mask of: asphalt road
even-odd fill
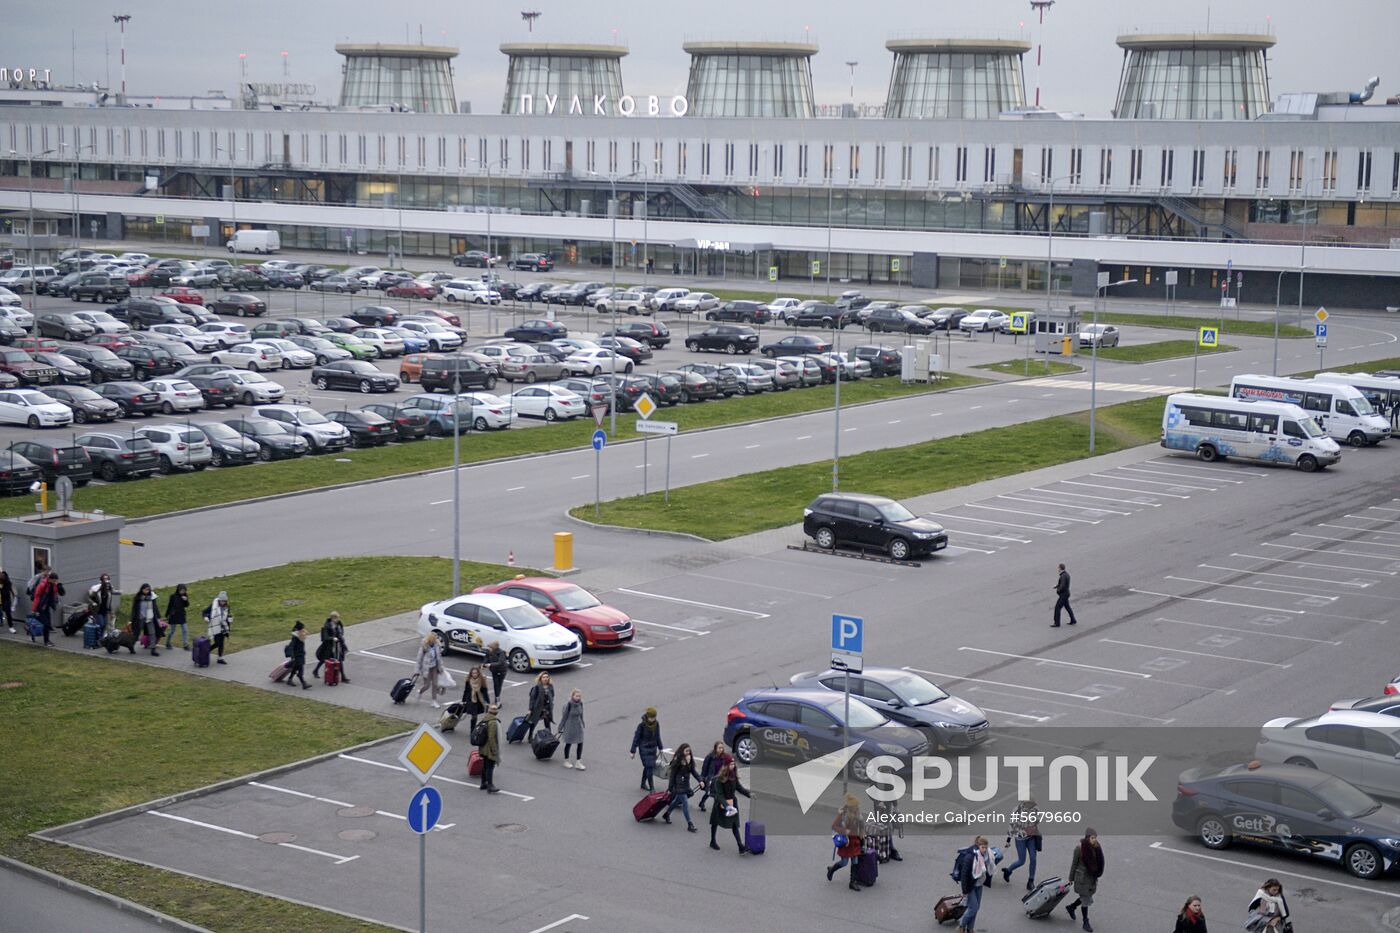
[[[42,931],[46,933],[89,933],[98,929],[111,933],[150,933],[171,929],[169,925],[159,923],[140,914],[122,911],[104,902],[73,892],[56,888],[45,882],[5,867],[0,867],[0,903],[4,904],[3,930],[12,931]]]

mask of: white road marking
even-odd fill
[[[1185,578],[1169,575],[1163,578],[1183,582],[1202,584],[1214,587],[1240,588],[1257,591],[1335,601],[1340,597],[1264,587],[1260,587],[1203,580],[1192,578]]]
[[[811,439],[812,435],[802,435],[804,436],[799,436],[794,439],[796,440],[802,440]]]
[[[963,507],[976,508],[1039,517],[1059,521],[1066,521],[1096,525],[1101,523],[1101,520],[1094,520],[1036,513],[1027,511],[986,506],[973,503],[965,503]]]
[[[980,683],[1004,687],[1014,687],[1022,690],[1068,697],[1090,701],[1099,700],[1100,696],[1071,693],[1026,685],[995,681],[969,676],[944,673],[905,666],[904,670],[957,681]]]
[[[696,630],[668,624],[659,623],[633,618],[632,621],[634,624],[645,625],[685,632],[691,635],[702,636],[710,634],[709,630]]]
[[[759,583],[697,572],[691,572],[687,575],[737,586],[750,586],[769,589],[806,597],[813,597],[821,599],[831,599],[831,596],[813,593],[808,590],[801,590],[769,584]]]
[[[433,506],[445,504],[452,502],[454,500],[450,499],[438,500],[428,503]]]
[[[1141,672],[1133,672],[1076,662],[1065,661],[1037,656],[1024,655],[966,646],[959,646],[958,651],[969,651],[1042,663],[1086,669],[1145,679],[1152,679],[1153,675]]]
[[[1062,490],[1054,490],[1041,487],[1035,487],[1027,491],[1039,492],[1046,495],[1071,496],[1082,498],[1088,498],[1098,501],[1108,501],[1120,504],[1130,504],[1147,507],[1160,507],[1161,503],[1138,501],[1070,492]]]
[[[1385,561],[1393,561],[1398,558],[1393,555],[1381,555],[1363,552],[1353,552],[1339,549],[1319,548],[1296,545],[1281,544],[1264,542],[1260,546],[1296,550],[1301,550],[1343,556],[1356,556]]]
[[[1380,518],[1362,515],[1351,514],[1347,514],[1343,516],[1360,520],[1387,523],[1400,523],[1400,520]]]
[[[583,474],[577,475],[570,478],[575,480],[589,478],[592,474]]]
[[[1357,573],[1366,573],[1393,576],[1397,576],[1397,571],[1386,571],[1327,564],[1310,561],[1294,560],[1237,553],[1232,553],[1230,556],[1276,563],[1293,563],[1326,568]],[[1336,553],[1328,550],[1323,553]]]
[[[1344,643],[1340,641],[1310,638],[1302,636],[1286,635],[1271,631],[1267,632],[1218,625],[1207,623],[1194,622],[1163,617],[1160,617],[1156,620],[1195,627],[1204,627],[1219,630],[1254,635],[1266,635],[1271,639],[1279,639],[1296,640],[1325,645],[1338,646]]]
[[[945,527],[945,531],[950,534],[964,535],[968,535],[1008,541],[1026,544],[1031,543],[1030,539],[1021,538],[999,535],[994,535],[982,533],[976,533],[963,530],[950,529]]]
[[[1385,507],[1379,507],[1373,506],[1368,508],[1368,510],[1373,510],[1389,512],[1395,512],[1400,513],[1400,509],[1391,508]]]
[[[843,429],[843,433],[855,432],[859,428],[855,427],[849,427]]]
[[[1265,477],[1271,476],[1269,472],[1251,471],[1238,471],[1230,467],[1219,467],[1203,466],[1178,462],[1178,458],[1169,459],[1155,458],[1146,462],[1182,469],[1195,470],[1209,473],[1218,474],[1224,469],[1230,469],[1233,475],[1243,475]]]
[[[1045,716],[1040,716],[996,709],[978,704],[978,708],[986,712],[994,713],[1032,720],[1038,722],[1047,722],[1051,717]]]
[[[983,406],[979,405],[974,405],[976,406],[972,406],[967,410],[971,411],[980,410]]]
[[[692,459],[699,459],[708,457],[710,455],[707,453],[700,453],[698,454],[692,455]]]
[[[510,487],[506,489],[507,492],[518,491],[522,490],[526,488],[525,486],[518,486],[514,487]]]
[[[414,666],[418,666],[415,660],[406,659],[378,653],[369,650],[357,649],[355,653],[361,655],[367,656],[386,661]],[[458,669],[444,668],[454,674],[460,674],[465,676],[470,672]]]
[[[1251,659],[1239,658],[1204,652],[1188,650],[1172,647],[1166,647],[1106,638],[1100,638],[1099,642],[1124,646],[1143,648],[1156,651],[1206,657],[1238,663],[1247,663],[1286,669],[1292,667],[1291,663],[1280,663]]]
[[[1289,580],[1304,580],[1312,582],[1318,582],[1341,586],[1370,587],[1372,583],[1349,581],[1337,581],[1290,574],[1282,574],[1240,569],[1207,564],[1199,564],[1198,567],[1206,569],[1217,569],[1222,571],[1252,575],[1276,577]]]
[[[258,836],[245,832],[155,810],[145,811],[150,815],[184,823],[250,840],[258,840]],[[356,860],[360,856],[342,856],[286,842],[281,842],[276,845],[333,859],[337,865]]]
[[[928,516],[951,518],[961,521],[969,521],[1023,529],[1038,531],[1055,534],[1063,534],[1067,532],[1061,530],[1040,528],[1036,526],[1029,526],[1006,522],[981,519],[947,513],[926,512]]]
[[[1095,507],[1036,499],[1024,498],[1017,496],[1003,494],[996,497],[999,499],[1049,505],[1065,508],[1101,513],[1120,515],[1125,516],[1133,514],[1132,512],[1111,509],[1100,507]]]
[[[946,550],[957,550],[970,551],[985,554],[994,554],[999,553],[995,550],[989,550],[978,548],[974,548],[967,546],[952,544],[951,543],[946,546]]]
[[[1348,526],[1344,526],[1327,523],[1319,523],[1318,527],[1355,531],[1359,533],[1386,535],[1391,536],[1400,536],[1400,532],[1396,532],[1370,529],[1359,529]]]
[[[1082,486],[1088,488],[1104,489],[1160,497],[1167,497],[1186,500],[1192,497],[1187,494],[1179,494],[1160,492],[1152,492],[1126,487],[1119,487],[1102,484],[1088,483],[1076,481],[1059,481],[1064,485]],[[1102,474],[1090,474],[1094,476],[1102,476]]]
[[[559,920],[529,932],[532,933],[542,933],[560,926],[574,920],[589,920],[590,918],[586,916],[577,914],[572,914]]]
[[[656,646],[642,646],[629,643],[624,643],[619,646],[626,649],[638,650],[644,652],[654,650]]]
[[[942,416],[943,412],[935,412],[928,415],[930,418]]]
[[[355,805],[298,791],[288,788],[253,781],[249,781],[247,785],[325,803],[343,808]],[[407,821],[407,816],[376,809],[373,811],[377,815],[402,821]],[[444,831],[456,825],[455,822],[435,825],[432,831]]]
[[[664,601],[673,602],[732,612],[762,619],[770,618],[770,614],[687,599],[626,588],[617,588],[615,591]]]
[[[1247,608],[1298,615],[1306,614],[1304,610],[1283,609],[1278,607],[1239,603],[1199,597],[1191,597],[1130,588],[1129,592],[1164,598],[1199,602],[1243,608]]]
[[[1094,472],[1093,476],[1121,481],[1129,481],[1162,486],[1177,489],[1181,488],[1194,489],[1201,489],[1214,492],[1215,489],[1208,487],[1196,487],[1185,484],[1139,479],[1135,477],[1124,477]],[[1191,498],[1187,495],[1178,495],[1177,498]],[[1149,493],[1153,495],[1169,495],[1165,493]]]
[[[887,422],[887,424],[893,425],[894,424],[900,424],[902,419],[894,419]]]
[[[1167,471],[1151,470],[1128,466],[1115,468],[1120,471],[1132,473],[1142,473],[1150,475],[1161,475],[1171,477],[1180,477],[1199,481],[1200,478],[1189,474],[1180,474]],[[1209,491],[1217,491],[1217,487],[1193,485],[1179,482],[1168,484],[1185,488]],[[1244,481],[1232,480],[1225,480],[1231,483],[1239,483]]]
[[[1400,893],[1387,891],[1379,887],[1357,885],[1317,876],[1311,876],[1296,872],[1278,869],[1271,866],[1266,870],[1261,866],[1238,860],[1173,848],[1158,842],[1152,842],[1148,847],[1157,851],[1172,853],[1230,865],[1245,869],[1256,874],[1261,873],[1287,876],[1319,884],[1327,884],[1368,894],[1375,894],[1400,899]]]
[[[762,445],[756,444],[751,444],[753,445],[748,445],[743,449],[747,450],[756,449]]]
[[[1298,537],[1352,544],[1358,544],[1363,543],[1375,546],[1383,546],[1396,548],[1400,548],[1400,544],[1391,544],[1382,542],[1366,541],[1360,541],[1353,539],[1347,539],[1323,536],[1301,533],[1292,533],[1289,537]]]
[[[344,760],[348,760],[399,772],[408,773],[406,768],[395,765],[341,753],[337,757]],[[447,777],[442,775],[434,774],[431,780],[441,781],[466,787],[477,788],[478,784]],[[501,789],[500,793],[526,801],[533,801],[534,797],[520,794]]]

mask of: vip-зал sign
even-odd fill
[[[520,94],[516,113],[523,114],[543,113],[549,116],[558,112],[575,115],[624,116],[644,115],[653,117],[662,116],[662,98],[655,95],[638,98],[631,95],[624,95],[613,100],[606,95],[592,95],[592,110],[587,110],[587,98],[576,94],[566,100],[559,95],[540,94]],[[677,117],[685,116],[688,111],[688,101],[684,96],[677,95],[670,97],[666,115]],[[541,106],[536,108],[537,99]]]

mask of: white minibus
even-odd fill
[[[1343,383],[1304,378],[1248,374],[1235,376],[1231,382],[1230,396],[1286,402],[1299,406],[1311,415],[1331,438],[1359,447],[1378,443],[1390,436],[1389,422],[1375,412],[1371,404],[1361,392]]]
[[[1337,462],[1341,455],[1340,445],[1326,435],[1307,412],[1292,403],[1187,393],[1168,396],[1164,410],[1161,444],[1164,448],[1192,452],[1203,461],[1211,462],[1229,457],[1292,465],[1305,472],[1312,472]]]

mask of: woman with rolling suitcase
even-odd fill
[[[217,657],[216,663],[222,666],[226,663],[224,659],[225,643],[231,632],[232,618],[228,595],[225,591],[220,591],[211,605],[202,612],[207,625],[208,637],[212,641]]]
[[[313,678],[319,675],[322,667],[329,661],[335,661],[339,666],[336,679],[349,683],[344,667],[345,659],[348,652],[344,634],[344,626],[337,611],[332,611],[326,619],[320,632],[321,643],[316,652],[317,663],[313,669]]]
[[[737,805],[737,795],[751,797],[749,790],[745,788],[739,778],[737,764],[732,756],[726,755],[715,780],[715,793],[716,802],[711,812],[710,825],[711,833],[710,848],[717,850],[721,849],[716,840],[717,830],[723,828],[729,829],[734,836],[740,856],[749,851],[739,835],[739,813]]]
[[[991,885],[991,871],[994,864],[987,839],[980,835],[974,838],[972,845],[959,851],[955,860],[953,880],[959,884],[964,900],[964,910],[958,921],[958,930],[972,931],[980,906],[983,889]]]
[[[670,796],[670,800],[662,816],[663,823],[671,824],[670,813],[679,806],[686,820],[688,831],[694,833],[697,829],[690,816],[688,800],[695,789],[691,785],[692,778],[698,783],[701,777],[696,770],[691,747],[688,743],[682,743],[677,749],[670,764],[667,789]]]
[[[157,656],[161,633],[159,622],[158,601],[155,593],[149,583],[143,583],[132,601],[130,620],[132,632],[141,639],[143,647],[148,647],[152,656]]]
[[[535,728],[543,721],[547,728],[554,724],[554,689],[549,672],[541,672],[537,677],[529,692],[529,706],[527,739],[533,739]]]
[[[826,867],[826,877],[829,882],[836,872],[849,864],[850,868],[848,888],[853,891],[860,891],[861,887],[857,880],[857,863],[862,853],[864,825],[861,818],[858,799],[855,795],[847,793],[844,799],[844,804],[835,817],[831,825],[837,860]]]
[[[1089,920],[1088,909],[1092,904],[1098,881],[1104,871],[1104,855],[1100,846],[1097,832],[1091,828],[1087,828],[1083,837],[1074,849],[1069,877],[1077,899],[1065,908],[1073,920],[1077,908],[1082,910],[1082,929],[1088,933],[1094,933]]]

